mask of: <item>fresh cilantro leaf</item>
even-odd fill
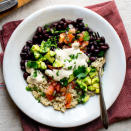
[[[78,79],[82,79],[86,77],[87,75],[87,73],[81,73],[78,75],[77,76]]]
[[[104,57],[105,52],[104,51],[100,51],[98,54],[99,57]]]
[[[56,73],[57,76],[59,76],[59,69]]]
[[[33,77],[36,78],[37,76],[37,71],[35,70],[33,74]]]
[[[66,87],[68,84],[68,79],[66,77],[62,79],[61,78],[60,82],[62,86]]]
[[[96,68],[94,67],[92,67],[90,71],[91,72],[96,72]]]
[[[85,41],[89,41],[90,40],[90,36],[88,32],[86,30],[83,35],[84,42]]]
[[[43,92],[41,92],[41,96],[44,97],[45,97],[45,93]]]
[[[27,63],[27,66],[28,68],[32,68],[37,69],[38,67],[38,65],[36,61],[30,61],[30,59]]]
[[[74,76],[80,79],[86,77],[87,75],[86,71],[86,67],[84,66],[80,66],[76,69],[74,69],[73,74]]]
[[[70,66],[69,65],[68,70],[71,70],[72,68],[72,66]]]
[[[32,88],[31,88],[27,86],[26,89],[28,91],[32,91]]]
[[[33,91],[37,91],[38,90],[36,86],[34,88],[33,86]]]

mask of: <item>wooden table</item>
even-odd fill
[[[5,23],[9,21],[22,19],[26,17],[34,12],[39,9],[42,8],[46,7],[50,5],[61,4],[72,4],[81,6],[85,6],[89,5],[104,2],[109,0],[33,0],[32,2],[12,13],[0,21],[0,28]],[[0,89],[0,131],[22,131],[22,130],[16,106],[14,105],[7,92],[6,89]],[[116,2],[123,20],[125,25],[130,42],[131,44],[131,7],[131,0],[116,0]],[[108,131],[131,131],[131,120],[124,120],[126,121],[119,122],[114,124],[110,126]],[[3,81],[1,72],[1,68],[0,69],[0,83]],[[104,129],[99,130],[102,131],[104,131]],[[0,66],[1,67],[1,65]]]

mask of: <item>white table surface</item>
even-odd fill
[[[85,6],[94,4],[109,1],[107,0],[33,0],[31,3],[19,9],[3,19],[3,20],[0,21],[0,28],[1,28],[3,24],[9,21],[22,19],[25,18],[37,10],[41,8],[42,8],[46,7],[50,5],[61,4],[70,4],[82,6],[84,7]],[[20,120],[18,115],[16,106],[14,104],[8,95],[6,89],[0,89],[0,131],[22,131]],[[120,14],[122,18],[127,31],[128,36],[131,36],[131,0],[115,0],[119,10]],[[131,119],[128,119],[114,124],[109,127],[109,131],[131,131]],[[1,70],[1,64],[0,66],[0,83],[4,81],[3,80]],[[130,42],[131,44],[131,37],[129,37]],[[106,131],[103,129],[99,130],[102,131]],[[0,50],[1,52],[1,48],[0,46]]]

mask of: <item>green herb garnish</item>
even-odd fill
[[[68,79],[66,77],[62,79],[61,78],[60,82],[62,86],[66,87],[68,84]]]
[[[33,77],[36,78],[37,76],[37,71],[35,70],[33,74]]]
[[[72,66],[70,66],[69,65],[68,70],[71,70],[72,68]]]
[[[27,86],[26,89],[28,91],[32,91],[32,88],[31,88]]]
[[[90,40],[90,36],[88,32],[86,30],[83,34],[83,37],[84,41],[89,41]]]
[[[98,54],[99,57],[104,57],[105,52],[104,51],[100,51]]]
[[[59,76],[59,69],[56,73],[57,76]]]

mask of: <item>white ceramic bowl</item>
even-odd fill
[[[4,57],[3,68],[4,78],[6,83],[7,89],[11,97],[17,106],[27,115],[33,119],[43,124],[56,127],[71,127],[81,125],[89,122],[95,119],[100,116],[99,101],[98,96],[93,96],[95,97],[90,98],[89,102],[83,105],[82,104],[73,109],[68,110],[64,113],[56,111],[51,107],[46,107],[36,101],[30,92],[25,91],[26,83],[23,77],[22,72],[20,68],[20,53],[22,48],[27,40],[31,39],[37,27],[56,21],[64,17],[64,18],[74,20],[80,17],[84,18],[84,22],[88,24],[93,30],[98,32],[105,37],[106,40],[110,47],[110,48],[106,56],[106,62],[107,62],[104,73],[103,80],[104,96],[107,109],[113,104],[119,94],[123,84],[125,76],[126,67],[125,56],[122,44],[117,34],[111,25],[105,20],[100,16],[92,11],[81,7],[73,6],[65,6],[62,5],[58,6],[53,6],[46,8],[40,10],[34,13],[23,21],[17,28],[12,35],[8,43],[5,53]]]

